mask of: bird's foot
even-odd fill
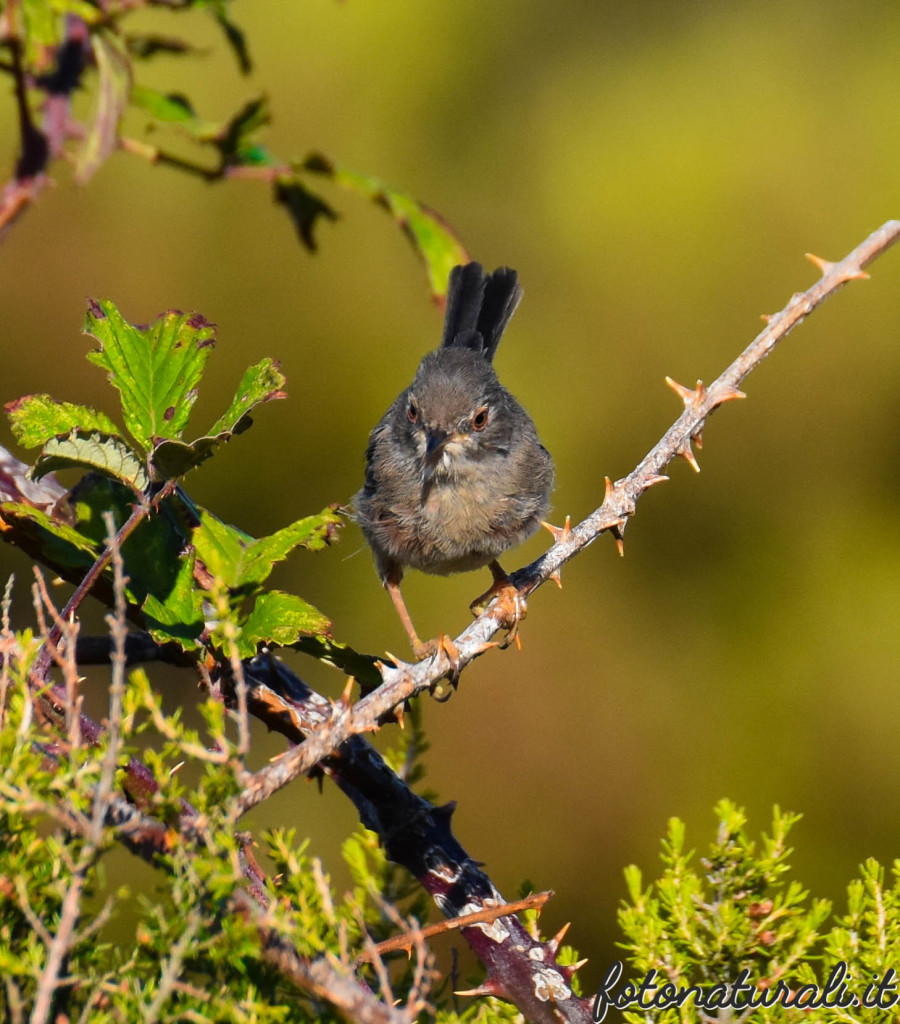
[[[491,567],[495,580],[490,589],[470,603],[470,610],[477,616],[484,612],[489,605],[496,600],[496,617],[503,628],[507,630],[505,641],[501,646],[506,647],[514,640],[520,649],[521,642],[518,636],[519,623],[527,616],[527,604],[524,596],[496,562]]]

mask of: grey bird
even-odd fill
[[[446,314],[440,348],[423,357],[411,385],[399,395],[369,435],[365,483],[354,499],[357,520],[374,553],[377,572],[389,593],[408,634],[416,657],[422,659],[442,647],[453,660],[456,652],[446,636],[423,644],[418,638],[399,588],[406,566],[439,576],[489,566],[495,584],[471,605],[475,612],[499,595],[513,601],[505,613],[514,629],[522,613],[520,597],[496,559],[506,550],[532,536],[547,513],[555,476],[551,456],[539,441],[533,421],[511,393],[501,385],[491,364],[501,337],[523,294],[515,271],[504,266],[488,274],[475,262],[453,268],[449,281]]]

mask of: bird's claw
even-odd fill
[[[511,581],[507,578],[495,580],[491,588],[471,603],[470,609],[475,616],[479,615],[496,599],[496,617],[502,628],[508,630],[504,643],[497,645],[504,649],[514,640],[520,649],[521,643],[518,637],[519,624],[527,615],[527,605],[525,597]]]

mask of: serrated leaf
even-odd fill
[[[228,410],[210,427],[209,436],[218,437],[225,433],[232,434],[239,433],[251,424],[246,421],[251,410],[258,404],[287,397],[284,387],[287,381],[278,362],[267,357],[255,365],[248,368],[241,380]]]
[[[91,300],[84,330],[100,343],[101,348],[89,354],[89,360],[107,371],[110,382],[120,391],[125,427],[142,447],[149,450],[156,439],[178,438],[186,425],[196,397],[196,388],[215,340],[215,326],[197,313],[187,314],[172,310],[160,315],[149,327],[141,328],[126,322],[112,302]]]
[[[339,185],[366,197],[388,211],[409,238],[426,267],[430,288],[435,299],[441,300],[445,297],[450,272],[455,265],[469,262],[469,257],[460,240],[443,218],[435,211],[404,194],[388,187],[374,177],[366,176],[339,166],[322,154],[311,154],[302,165],[304,170],[324,175]]]
[[[315,232],[318,221],[322,218],[333,222],[337,220],[338,214],[321,197],[307,188],[296,175],[282,175],[273,185],[275,202],[286,208],[301,242],[309,252],[315,252],[317,248]]]
[[[31,472],[32,478],[37,479],[58,469],[75,468],[93,469],[116,478],[139,492],[145,492],[150,482],[146,467],[133,451],[123,440],[97,432],[85,433],[74,431],[66,437],[52,437],[44,446],[41,454]]]
[[[241,630],[237,643],[240,656],[244,658],[253,656],[261,645],[287,646],[293,644],[302,636],[325,634],[331,629],[331,623],[322,613],[298,596],[278,591],[268,591],[259,595],[250,614],[241,624]]]
[[[18,442],[27,448],[36,447],[43,444],[52,437],[67,434],[76,429],[83,433],[97,432],[111,436],[118,436],[118,428],[111,419],[102,412],[72,403],[57,401],[47,394],[25,395],[7,404],[4,409],[9,417],[13,434]]]
[[[302,546],[310,550],[319,550],[329,542],[342,521],[339,515],[331,509],[325,509],[320,515],[306,517],[269,536],[255,540],[237,529],[223,523],[207,512],[201,511],[201,522],[194,532],[193,539],[198,556],[211,574],[233,589],[261,583],[269,576],[275,563],[285,558],[295,547]]]
[[[154,468],[161,479],[174,479],[184,474],[210,457],[216,447],[230,440],[232,436],[247,430],[252,423],[249,413],[257,405],[263,402],[287,397],[283,387],[286,381],[277,361],[265,359],[246,371],[229,408],[213,425],[208,435],[189,442],[171,440],[163,441],[153,450],[152,457]]]
[[[83,185],[89,180],[104,161],[117,148],[119,123],[128,103],[132,80],[132,72],[130,59],[122,40],[111,32],[103,30],[92,33],[91,41],[99,78],[95,113],[83,145],[78,155],[74,174],[76,182]]]
[[[263,582],[270,574],[275,563],[284,559],[294,548],[301,546],[309,550],[321,550],[333,540],[337,529],[342,525],[342,519],[334,510],[327,508],[319,514],[301,519],[271,535],[259,539],[246,547],[242,561],[239,585]]]
[[[133,85],[131,98],[132,104],[159,123],[177,126],[182,129],[191,137],[199,141],[209,142],[216,138],[222,129],[221,124],[201,119],[196,115],[188,99],[179,94],[167,94],[139,85]]]

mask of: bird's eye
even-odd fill
[[[417,404],[414,399],[410,399],[406,412],[406,416],[410,423],[417,423],[419,416],[419,410]]]
[[[478,410],[471,418],[471,426],[473,430],[478,431],[484,430],[488,422],[488,407],[486,406]]]

